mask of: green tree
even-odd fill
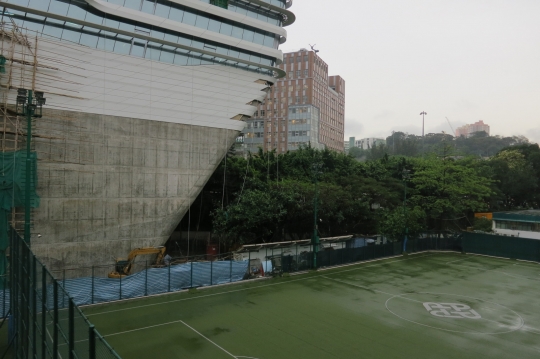
[[[413,188],[410,200],[413,205],[422,208],[431,222],[431,227],[438,230],[443,229],[447,226],[443,222],[457,218],[470,216],[473,212],[485,210],[488,206],[487,201],[492,194],[490,186],[491,180],[480,175],[475,168],[469,166],[465,163],[456,161],[451,158],[442,159],[434,157],[424,159],[417,159],[411,181]]]
[[[399,207],[392,210],[386,210],[381,213],[378,227],[379,233],[392,240],[403,240],[405,233],[405,229],[407,229],[409,237],[414,237],[426,230],[425,221],[426,215],[424,211],[419,207],[408,208],[407,211]]]

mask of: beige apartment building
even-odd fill
[[[457,128],[455,132],[455,136],[458,137],[463,136],[468,138],[469,137],[473,134],[477,132],[486,132],[488,136],[490,133],[490,125],[486,124],[481,120],[472,124],[468,124],[461,127]]]
[[[339,76],[328,76],[328,65],[313,51],[303,49],[297,52],[284,54],[284,61],[280,67],[288,74],[283,78],[279,79],[269,89],[264,102],[260,103],[253,117],[247,120],[243,135],[238,140],[245,151],[256,152],[260,146],[266,151],[275,149],[279,153],[295,150],[304,145],[310,145],[316,148],[322,149],[326,147],[333,150],[344,152],[344,142],[345,80]]]

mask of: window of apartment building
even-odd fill
[[[290,57],[289,59],[289,63],[291,64],[294,63],[294,57]]]
[[[260,110],[260,116],[263,117],[265,116],[265,110]]]
[[[301,72],[302,71],[298,70],[296,72],[296,77],[299,77]]]
[[[255,111],[254,115],[253,116],[253,117],[257,117],[258,115],[258,111]]]
[[[288,77],[292,77],[293,76],[293,72],[292,71],[288,73]]]
[[[302,61],[302,57],[300,54],[297,58],[297,62],[301,62]]]
[[[304,76],[308,77],[306,76],[308,76],[308,71],[306,68],[304,71]]]
[[[307,62],[309,58],[308,55],[304,55],[304,61]]]

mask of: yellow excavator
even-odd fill
[[[130,252],[127,259],[123,258],[117,258],[115,265],[115,271],[108,274],[108,278],[121,278],[126,276],[130,274],[132,267],[133,262],[135,258],[139,255],[158,254],[154,265],[158,265],[162,262],[166,249],[163,245],[159,247],[144,247],[135,249]]]

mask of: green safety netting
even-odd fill
[[[0,73],[4,73],[6,72],[5,70],[6,58],[4,56],[0,55]]]
[[[0,155],[0,276],[6,274],[6,250],[9,245],[9,216],[13,207],[24,207],[25,201],[26,167],[26,151],[16,151],[14,152],[2,152]],[[31,152],[30,155],[32,174],[30,181],[30,200],[31,207],[39,207],[40,201],[39,197],[36,192],[37,176],[37,156],[35,152]]]
[[[209,2],[213,5],[227,9],[228,7],[228,0],[212,0]]]

